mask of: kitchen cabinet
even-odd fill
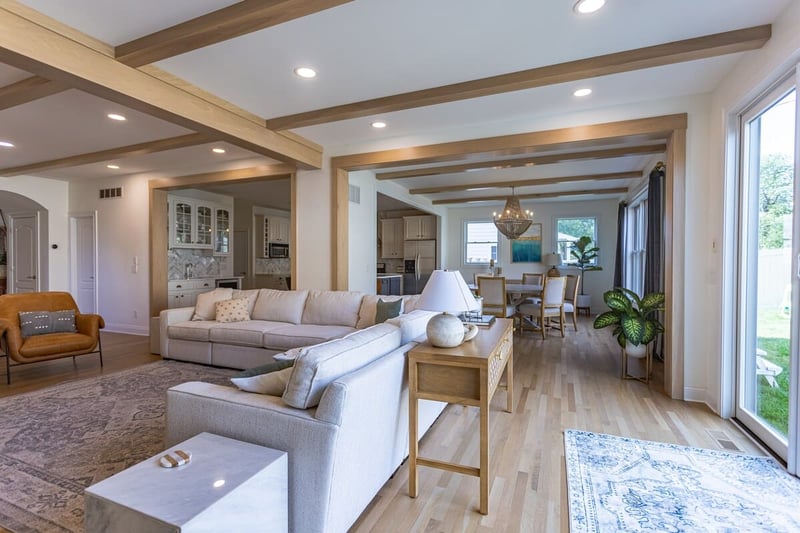
[[[187,279],[185,280],[174,280],[168,282],[168,308],[190,307],[195,305],[198,294],[215,289],[215,281],[212,279]]]
[[[290,221],[288,217],[274,216],[268,216],[269,224],[269,231],[268,229],[269,242],[284,244],[289,244],[290,236]]]
[[[214,256],[229,256],[231,252],[231,235],[232,237],[231,213],[230,209],[223,207],[216,207],[214,210]]]
[[[203,249],[214,249],[215,206],[212,202],[176,196],[169,196],[169,215],[170,227],[169,238],[171,247],[180,248]]]
[[[401,285],[402,279],[402,275],[379,276],[377,279],[377,294],[382,295],[401,295],[402,293]]]
[[[423,216],[413,216],[403,217],[404,225],[404,236],[405,240],[411,240],[436,239],[436,217],[432,215],[425,215]]]
[[[385,219],[381,220],[381,259],[399,259],[403,257],[404,234],[404,220],[400,218],[395,219]]]

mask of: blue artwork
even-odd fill
[[[511,263],[528,262],[541,262],[542,258],[542,224],[538,223],[534,223],[517,239],[511,241]]]
[[[793,532],[800,531],[800,513],[796,504],[800,499],[800,480],[789,474],[772,458],[653,442],[567,429],[564,436],[571,533],[638,531],[692,532],[701,531],[748,531]]]

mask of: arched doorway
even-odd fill
[[[47,290],[49,286],[47,244],[48,246],[48,210],[37,202],[25,196],[8,191],[0,191],[0,275],[5,269],[5,277],[0,277],[0,288],[4,292],[25,292]]]

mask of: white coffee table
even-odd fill
[[[207,433],[202,433],[155,456],[87,488],[85,492],[86,533],[146,531],[155,533],[166,532],[204,532],[237,531],[287,532],[288,528],[288,458],[284,452]],[[174,468],[162,468],[157,461],[162,455],[178,449],[191,452],[192,458],[188,464]]]

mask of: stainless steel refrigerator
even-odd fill
[[[417,240],[413,241],[404,241],[404,263],[405,269],[403,277],[403,294],[417,294],[421,293],[436,265],[436,240]]]

